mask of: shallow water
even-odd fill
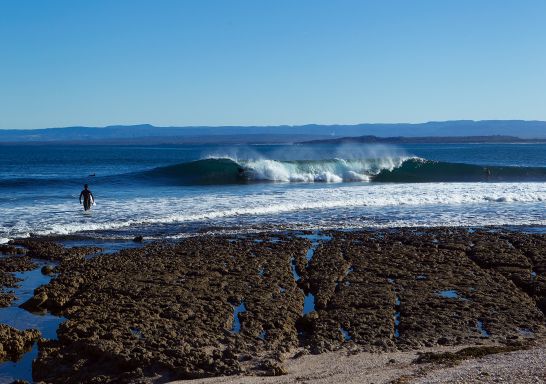
[[[352,338],[347,330],[340,326],[340,328],[339,328],[345,342],[350,341]]]
[[[239,318],[239,314],[247,311],[243,300],[238,306],[234,306],[233,317],[233,321],[232,332],[236,334],[240,333],[241,329],[241,323]]]
[[[304,302],[303,313],[302,313],[304,316],[314,311],[315,311],[315,296],[311,293],[310,292],[305,295]]]
[[[457,291],[453,290],[445,290],[438,292],[438,294],[440,297],[452,299],[458,299],[459,297],[459,295]]]
[[[301,276],[298,274],[296,266],[296,262],[294,258],[292,258],[291,261],[290,265],[292,274],[295,281],[298,282],[301,280]]]
[[[38,268],[30,271],[13,273],[17,277],[24,280],[18,283],[19,287],[13,289],[17,298],[10,307],[0,308],[0,322],[8,325],[19,330],[32,329],[38,329],[44,338],[51,339],[57,339],[57,330],[60,324],[67,319],[55,316],[48,313],[31,313],[19,307],[19,306],[33,296],[35,288],[48,283],[52,277],[41,274],[42,263],[40,263]],[[37,343],[34,343],[33,347],[30,352],[25,353],[19,361],[15,362],[5,362],[0,364],[0,383],[9,383],[16,379],[21,379],[32,382],[32,361],[37,357],[38,351]]]
[[[476,327],[478,331],[479,331],[482,336],[486,337],[490,337],[491,334],[485,329],[483,321],[479,320],[476,323]]]

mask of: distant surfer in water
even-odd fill
[[[88,184],[85,184],[83,189],[80,194],[79,199],[81,205],[82,203],[82,196],[83,198],[83,202],[84,210],[86,211],[90,209],[94,201],[94,197],[92,193],[88,188]]]

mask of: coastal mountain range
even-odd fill
[[[419,123],[415,124],[409,123],[369,123],[350,125],[320,125],[314,124],[294,126],[283,125],[275,126],[216,126],[159,127],[147,124],[135,125],[119,125],[103,127],[87,127],[79,126],[59,128],[25,129],[0,129],[0,143],[58,143],[151,144],[200,143],[266,143],[311,142],[326,140],[340,142],[445,142],[446,138],[454,142],[475,142],[478,136],[480,142],[503,142],[534,141],[532,139],[546,139],[546,121],[500,120],[458,120],[451,121]],[[351,137],[359,137],[359,139],[347,139]],[[441,137],[445,139],[433,139]]]

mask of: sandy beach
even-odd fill
[[[459,351],[465,347],[448,347],[424,349],[418,352],[348,353],[344,351],[331,352],[319,355],[309,355],[296,359],[288,359],[285,365],[287,372],[285,376],[267,377],[237,376],[190,380],[191,384],[259,384],[294,384],[311,383],[322,384],[337,383],[360,384],[403,383],[439,383],[496,383],[500,382],[511,383],[534,384],[546,382],[546,348],[543,340],[538,346],[525,350],[488,355],[481,358],[469,358],[456,364],[418,364],[414,362],[422,352],[446,353]],[[172,384],[188,383],[188,381],[176,381]]]

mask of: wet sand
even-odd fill
[[[142,247],[106,254],[95,248],[65,248],[47,239],[27,239],[16,242],[27,255],[12,254],[3,266],[4,294],[16,283],[9,278],[16,265],[42,260],[52,263],[54,278],[48,285],[37,289],[23,307],[30,311],[43,311],[69,319],[57,329],[58,339],[42,339],[38,344],[38,358],[33,364],[34,380],[50,383],[73,382],[161,382],[196,379],[200,382],[382,382],[420,379],[438,363],[415,364],[417,351],[455,349],[470,345],[481,347],[495,345],[514,350],[530,347],[541,352],[545,333],[546,289],[546,235],[457,228],[399,229],[378,231],[273,233],[241,236],[198,236],[175,244],[149,243]]]

